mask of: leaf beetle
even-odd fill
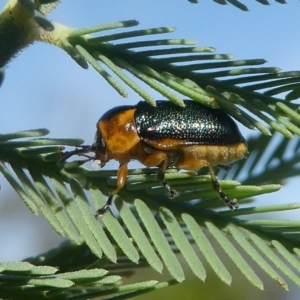
[[[113,159],[120,163],[117,175],[117,187],[111,192],[105,206],[96,211],[96,216],[102,215],[112,203],[112,199],[124,186],[128,173],[128,163],[132,160],[137,160],[148,167],[159,167],[157,177],[166,189],[170,199],[178,196],[177,191],[171,187],[164,178],[165,171],[169,168],[173,167],[186,170],[197,170],[203,167],[208,167],[211,175],[212,186],[230,209],[238,208],[236,200],[228,198],[221,188],[213,170],[213,166],[227,164],[245,157],[248,151],[246,142],[233,119],[221,109],[214,109],[193,101],[184,100],[185,107],[180,107],[168,101],[157,101],[154,107],[143,101],[134,106],[130,105],[118,106],[107,111],[99,120],[96,126],[97,130],[94,142],[91,146],[83,146],[79,149],[63,153],[63,161],[74,155],[84,155],[89,152],[93,152],[96,156],[87,158],[97,160],[102,168],[107,162]]]

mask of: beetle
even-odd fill
[[[238,208],[236,200],[228,198],[221,188],[213,170],[214,166],[227,164],[245,157],[248,151],[246,142],[237,125],[230,116],[220,109],[214,109],[190,100],[184,100],[185,107],[180,107],[168,101],[156,101],[156,108],[143,101],[133,105],[127,105],[115,107],[104,113],[97,123],[97,130],[94,142],[91,146],[83,146],[79,149],[63,153],[63,161],[74,155],[84,155],[89,152],[93,152],[96,156],[87,158],[97,160],[102,168],[107,162],[113,159],[120,163],[117,175],[117,187],[111,191],[106,204],[96,212],[96,216],[102,215],[112,203],[112,199],[124,186],[128,173],[128,163],[132,160],[137,160],[148,167],[159,167],[157,177],[166,189],[169,197],[174,198],[178,196],[177,191],[171,187],[165,179],[165,171],[169,168],[173,167],[186,170],[197,170],[203,167],[208,167],[211,175],[212,186],[230,209]]]

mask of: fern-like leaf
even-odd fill
[[[46,139],[39,136],[46,134],[46,130],[36,130],[4,135],[0,136],[0,170],[32,211],[44,214],[50,224],[59,234],[66,236],[78,246],[70,246],[80,249],[80,254],[86,257],[86,261],[72,261],[72,254],[68,270],[72,269],[77,270],[83,266],[89,269],[98,268],[110,270],[111,263],[124,260],[126,267],[136,268],[136,263],[147,264],[160,273],[166,269],[178,283],[186,278],[176,254],[180,252],[198,279],[204,280],[207,274],[205,264],[190,245],[194,243],[203,254],[205,259],[222,281],[228,284],[232,282],[230,271],[216,249],[211,237],[216,241],[250,283],[263,290],[263,282],[248,261],[247,256],[271,278],[280,284],[284,289],[288,288],[284,277],[291,279],[296,285],[300,286],[300,276],[299,271],[292,270],[289,263],[295,263],[295,253],[299,252],[298,245],[300,226],[299,221],[259,219],[258,214],[264,212],[273,212],[300,208],[299,204],[253,207],[249,201],[253,196],[276,191],[281,186],[273,184],[258,186],[243,186],[233,181],[221,181],[222,187],[229,196],[234,195],[242,206],[237,211],[228,211],[212,189],[209,176],[186,172],[169,171],[165,178],[182,194],[174,201],[169,200],[157,182],[154,170],[148,169],[131,171],[125,187],[119,194],[116,200],[115,210],[109,211],[99,220],[94,219],[94,211],[105,203],[105,195],[116,183],[116,171],[92,171],[76,165],[76,161],[64,165],[60,164],[61,154],[61,145],[77,145],[83,141],[77,140]],[[39,265],[59,266],[63,273],[65,261],[56,261],[58,255],[67,255],[62,248],[62,252],[52,252],[26,261]],[[57,277],[68,281],[45,281],[44,277],[29,281],[30,285],[37,287],[41,284],[48,287],[57,284],[71,284],[63,288],[72,291],[74,281],[58,273]],[[90,293],[89,297],[107,294],[107,288],[98,287],[94,294]],[[147,290],[145,283],[129,293],[139,293]],[[123,289],[113,287],[109,293],[119,294]],[[107,284],[114,284],[115,277],[103,279]],[[120,276],[128,271],[121,269],[112,273]],[[18,289],[27,288],[28,283],[23,281]],[[93,283],[87,279],[85,286],[93,287]],[[276,265],[285,276],[274,271]],[[243,216],[257,216],[252,220]],[[235,243],[239,244],[241,249],[237,251]],[[252,162],[259,165],[259,159]],[[101,279],[97,284],[104,283]]]
[[[300,72],[282,72],[277,68],[260,66],[266,62],[262,59],[232,60],[232,55],[222,54],[212,54],[215,50],[210,47],[196,47],[194,41],[182,39],[153,39],[154,35],[168,34],[175,30],[171,27],[165,27],[128,31],[124,28],[137,25],[136,21],[130,20],[71,31],[66,39],[62,39],[60,46],[66,50],[80,65],[86,68],[88,63],[122,96],[127,96],[126,86],[132,89],[149,103],[155,106],[155,101],[149,92],[142,88],[137,81],[132,79],[133,76],[161,94],[165,98],[181,106],[183,105],[182,98],[188,98],[213,107],[220,107],[250,129],[256,128],[266,135],[271,135],[270,129],[279,132],[288,138],[292,138],[294,134],[300,135],[299,112],[295,111],[296,105],[290,101],[297,99],[300,82]],[[108,30],[116,30],[123,28],[123,32],[104,34]],[[280,98],[281,93],[286,93],[286,101]],[[89,35],[98,33],[96,37]],[[132,42],[132,38],[139,40]],[[296,119],[298,123],[290,121]]]
[[[237,0],[212,0],[215,2],[222,5],[231,4],[237,8],[243,11],[247,11],[249,10],[247,6],[242,2]],[[255,0],[258,2],[264,5],[270,5],[270,2],[267,0]],[[286,1],[284,0],[274,0],[277,2],[281,4],[286,4]],[[196,0],[187,0],[190,2],[196,4],[194,3],[198,3],[198,1]]]
[[[92,269],[69,272],[61,272],[56,268],[48,266],[35,266],[27,262],[20,262],[16,263],[0,263],[0,282],[6,284],[1,284],[0,291],[1,298],[9,297],[15,299],[27,299],[32,297],[34,292],[34,299],[49,299],[49,297],[56,299],[90,299],[99,297],[103,297],[114,294],[115,296],[109,297],[109,299],[122,299],[131,297],[135,295],[140,295],[150,291],[174,284],[172,281],[159,283],[156,281],[149,281],[128,285],[124,285],[120,284],[121,276],[109,275],[107,270],[99,269]]]

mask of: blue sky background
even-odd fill
[[[243,12],[231,5],[221,6],[210,0],[200,0],[198,5],[191,4],[186,0],[142,0],[102,0],[65,0],[48,16],[51,20],[73,27],[83,27],[129,19],[136,19],[140,21],[140,28],[146,28],[164,26],[173,26],[178,29],[173,33],[159,38],[188,38],[197,40],[199,46],[211,46],[216,48],[218,53],[231,53],[238,59],[264,58],[269,62],[264,66],[276,66],[284,70],[300,70],[300,40],[299,36],[300,20],[299,15],[300,1],[290,0],[286,6],[271,0],[271,6],[264,6],[254,1],[243,0],[251,11]],[[140,100],[139,96],[130,91],[128,99],[122,98],[91,68],[83,70],[65,53],[56,47],[46,44],[38,43],[25,50],[8,65],[4,83],[0,90],[0,129],[4,133],[26,129],[47,128],[51,131],[50,137],[84,138],[87,144],[93,141],[96,122],[105,111],[113,106],[125,104],[134,104]],[[0,175],[0,236],[1,240],[0,261],[21,259],[38,254],[59,244],[62,239],[52,232],[41,217],[33,217]],[[295,202],[299,201],[296,179],[290,181],[279,193],[261,197],[259,201],[284,203],[288,200]],[[111,163],[109,167],[115,169],[118,165]],[[0,7],[4,6],[6,1],[0,0]],[[242,129],[247,134],[252,134],[248,129]]]

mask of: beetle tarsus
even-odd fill
[[[226,199],[225,202],[230,209],[233,210],[238,209],[239,207],[238,203],[237,205],[237,201],[236,199],[232,199],[226,198],[230,201],[226,202]]]
[[[102,217],[104,214],[108,209],[111,205],[112,204],[113,194],[110,194],[107,201],[105,205],[96,211],[94,215],[96,217],[94,218]]]
[[[165,177],[165,171],[167,168],[168,164],[168,160],[164,160],[166,161],[163,161],[158,172],[157,176],[158,180],[160,180],[162,184],[167,191],[168,195],[170,199],[173,199],[179,196],[178,192],[170,186],[168,182],[164,179]]]
[[[164,186],[168,193],[169,198],[172,199],[173,199],[179,196],[179,193],[169,185],[167,181],[163,179],[164,180],[161,180],[162,185]]]
[[[224,200],[225,204],[232,210],[234,210],[238,208],[239,206],[236,199],[231,199],[228,197],[227,196],[221,188],[216,176],[211,166],[209,166],[209,168],[211,176],[211,180],[213,188],[214,188],[220,197],[220,198]]]
[[[108,209],[110,205],[109,205],[106,203],[103,207],[97,210],[94,215],[96,217],[94,218],[102,217],[104,214]]]

